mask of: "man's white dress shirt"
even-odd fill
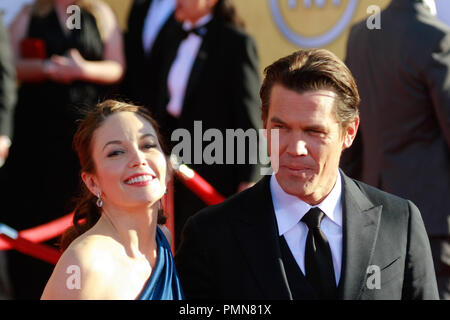
[[[304,275],[305,273],[305,263],[304,259],[305,253],[305,248],[308,231],[307,225],[301,221],[304,215],[313,207],[295,196],[288,194],[282,189],[277,180],[275,174],[273,174],[270,181],[270,189],[280,236],[284,236],[293,256]],[[339,281],[341,272],[342,256],[343,231],[342,214],[342,203],[341,199],[342,193],[342,187],[341,176],[338,170],[337,180],[332,190],[322,202],[314,207],[318,207],[326,214],[321,223],[321,229],[327,238],[331,249],[336,282],[337,286]]]

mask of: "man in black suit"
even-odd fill
[[[346,63],[356,79],[361,97],[361,129],[354,146],[343,154],[341,166],[346,173],[366,183],[386,191],[414,201],[422,213],[426,229],[430,239],[438,285],[441,298],[450,299],[450,82],[448,76],[450,69],[450,29],[433,16],[427,4],[433,5],[432,1],[414,0],[393,0],[389,6],[380,13],[380,29],[369,30],[365,20],[352,27],[347,46]]]
[[[154,112],[155,98],[157,94],[155,91],[160,60],[166,55],[167,41],[173,41],[167,36],[175,29],[179,29],[178,23],[173,16],[176,0],[134,0],[132,4],[128,18],[127,29],[125,36],[125,53],[127,68],[121,87],[121,94],[123,98],[130,99],[135,103],[146,106],[150,111]]]
[[[259,62],[255,40],[243,29],[241,21],[229,0],[192,1],[188,0],[178,0],[174,15],[181,24],[178,28],[170,28],[161,50],[166,54],[157,56],[156,88],[151,91],[156,93],[151,109],[162,128],[167,142],[171,142],[171,147],[184,144],[184,137],[171,137],[175,130],[188,133],[191,138],[190,158],[183,151],[182,160],[213,186],[218,192],[227,197],[246,187],[258,174],[257,165],[248,161],[239,165],[235,150],[233,161],[229,161],[231,148],[224,147],[231,139],[225,140],[227,128],[235,131],[260,128],[259,105],[258,91],[260,86]],[[179,181],[175,180],[174,187],[175,209],[175,242],[177,247],[179,243],[179,236],[187,218],[207,205]],[[224,143],[220,146],[222,155],[219,159],[207,163],[202,153],[210,143],[203,136],[208,130],[220,133]],[[246,144],[248,159],[255,159],[255,154],[249,155],[251,148]],[[204,149],[196,150],[198,144],[203,144]],[[217,143],[213,137],[209,141]],[[238,141],[234,143],[237,149]]]
[[[6,160],[11,142],[13,118],[13,111],[15,106],[16,96],[16,85],[15,70],[11,51],[6,28],[4,27],[1,14],[0,15],[0,163],[2,163]],[[0,250],[0,299],[6,299],[11,298],[10,286],[6,271],[6,255]]]
[[[298,51],[275,62],[265,70],[265,78],[260,92],[263,124],[267,131],[268,143],[274,174],[263,178],[254,186],[215,206],[204,209],[189,219],[185,226],[182,242],[175,258],[186,297],[196,299],[437,299],[438,295],[429,243],[419,211],[412,202],[391,195],[347,177],[339,168],[340,152],[350,147],[356,135],[359,123],[358,109],[359,97],[355,82],[348,68],[331,52],[321,49]]]

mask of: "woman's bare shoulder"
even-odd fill
[[[116,272],[118,262],[116,258],[120,251],[120,246],[112,238],[98,234],[88,232],[75,239],[62,255],[55,268],[47,284],[41,299],[108,299],[108,296],[111,292],[110,288],[114,283],[114,275]]]

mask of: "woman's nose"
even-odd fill
[[[131,152],[130,167],[134,167],[138,166],[147,165],[147,162],[144,153],[139,150],[134,150]]]

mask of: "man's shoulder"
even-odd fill
[[[255,39],[244,29],[240,27],[233,25],[229,23],[225,23],[221,24],[217,23],[223,40],[226,44],[231,45],[235,47],[239,47],[256,46]]]
[[[222,202],[205,208],[196,213],[193,217],[195,220],[200,222],[206,220],[209,222],[214,221],[220,223],[237,218],[242,218],[242,214],[250,210],[254,209],[255,203],[263,197],[265,192],[264,188],[268,188],[269,177],[263,178],[253,186],[243,191],[233,195]]]
[[[382,190],[355,179],[346,176],[346,184],[353,183],[360,191],[373,205],[378,206],[383,206],[383,211],[404,212],[409,211],[409,207],[416,206],[409,200]]]

